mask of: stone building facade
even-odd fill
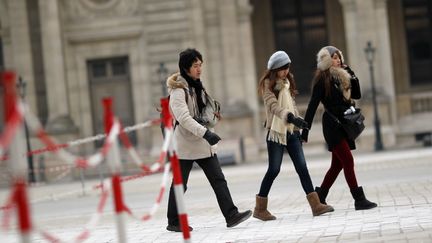
[[[126,126],[146,121],[159,116],[155,108],[163,94],[164,80],[168,74],[176,71],[178,54],[183,48],[194,47],[203,53],[205,66],[202,79],[206,87],[222,104],[224,118],[218,131],[231,147],[239,137],[245,138],[248,154],[263,145],[263,131],[261,125],[263,114],[262,103],[256,92],[257,82],[266,65],[267,59],[272,52],[279,49],[285,50],[291,57],[300,93],[296,102],[304,112],[308,100],[317,51],[323,46],[331,44],[340,48],[360,79],[364,97],[360,102],[367,119],[367,129],[359,140],[360,149],[373,149],[374,134],[370,71],[364,50],[369,40],[376,50],[373,64],[382,134],[385,147],[406,147],[418,144],[415,137],[427,139],[432,127],[432,0],[310,0],[304,1],[294,0],[112,0],[0,0],[0,68],[14,69],[27,83],[26,100],[50,133],[62,142],[90,136],[103,132],[101,98],[113,96],[115,112]],[[154,154],[160,144],[160,129],[157,127],[130,134],[132,139],[143,154]],[[324,148],[318,122],[311,133],[312,141],[306,147]],[[87,154],[94,151],[94,143],[77,149],[78,153]],[[33,137],[32,143],[35,148],[41,146]],[[314,121],[321,120],[318,114]]]

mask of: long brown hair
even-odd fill
[[[277,69],[271,70],[265,70],[260,80],[258,87],[258,93],[261,97],[263,95],[265,88],[265,80],[269,79],[269,88],[277,97],[278,95],[278,91],[274,90],[274,88],[278,79],[277,72],[284,69],[289,68],[289,64],[286,65],[281,67]],[[289,88],[291,96],[294,98],[298,94],[298,90],[296,89],[296,85],[295,80],[293,74],[289,71],[287,76],[288,80],[290,83],[290,88]]]
[[[312,89],[321,79],[323,83],[324,81],[324,85],[325,95],[327,97],[329,97],[331,92],[331,77],[329,69],[328,69],[324,71],[317,69],[315,72],[313,79],[312,85]]]

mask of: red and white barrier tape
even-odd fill
[[[109,133],[107,138],[103,146],[100,151],[86,159],[81,157],[75,156],[63,149],[58,147],[58,146],[54,139],[47,135],[47,134],[40,123],[37,117],[33,114],[25,107],[25,118],[28,123],[29,127],[34,131],[42,142],[48,147],[53,148],[51,152],[56,154],[66,162],[81,168],[93,167],[99,164],[107,154],[113,141],[117,137],[119,133],[120,127],[118,120],[115,120],[112,128]]]
[[[12,192],[10,194],[6,202],[3,207],[0,208],[1,209],[3,210],[3,215],[2,226],[2,230],[7,231],[9,228],[12,210],[15,206],[14,201],[15,203],[15,198],[16,192],[15,187]]]
[[[102,216],[109,194],[109,183],[103,183],[106,184],[106,185],[102,191],[101,194],[96,211],[92,216],[85,226],[83,231],[81,232],[75,237],[74,238],[73,242],[82,242],[87,239],[90,235],[92,230],[95,228],[99,221],[101,216]],[[58,237],[53,234],[48,232],[48,231],[35,227],[36,229],[41,235],[44,238],[48,241],[53,243],[64,242],[64,240],[62,240]]]
[[[122,142],[125,146],[132,160],[136,165],[140,167],[145,171],[153,172],[153,173],[157,171],[161,168],[161,166],[165,161],[169,144],[171,140],[172,134],[173,134],[171,130],[169,130],[166,134],[164,140],[161,151],[160,155],[157,162],[156,162],[150,166],[148,166],[144,164],[142,159],[139,158],[138,154],[135,149],[130,142],[128,137],[123,133],[121,131],[120,135],[120,138]]]
[[[169,152],[172,153],[171,157],[171,161],[173,170],[174,194],[175,192],[176,203],[179,220],[183,235],[184,242],[190,242],[190,233],[188,221],[188,218],[186,210],[184,203],[184,197],[183,199],[184,190],[182,180],[182,176],[181,172],[178,158],[174,150],[173,150]]]
[[[127,210],[128,214],[133,218],[140,221],[147,221],[151,219],[157,211],[159,208],[165,192],[168,185],[169,179],[168,181],[170,169],[170,164],[165,164],[164,172],[163,175],[160,186],[161,186],[158,194],[156,198],[155,202],[149,211],[142,216],[139,216],[135,215],[128,207]]]
[[[107,135],[105,134],[97,134],[97,135],[90,137],[80,139],[61,144],[57,144],[54,146],[50,146],[43,148],[34,150],[27,152],[27,156],[35,155],[40,154],[47,152],[51,152],[60,149],[76,146],[105,139]],[[127,133],[148,127],[152,126],[156,124],[160,123],[160,119],[154,119],[146,122],[127,127],[126,126],[123,130],[122,128],[122,133]],[[9,158],[5,155],[1,156],[0,157],[0,163],[8,159]],[[120,136],[121,138],[121,133]],[[123,138],[122,141],[123,143]]]

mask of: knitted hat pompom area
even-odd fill
[[[285,51],[277,51],[271,55],[268,61],[267,68],[269,70],[273,70],[281,67],[291,63],[291,61],[288,55]]]

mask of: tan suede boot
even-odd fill
[[[267,197],[261,197],[257,195],[256,196],[256,205],[254,210],[253,217],[265,221],[270,220],[274,220],[277,218],[271,214],[267,209],[268,199]]]
[[[310,205],[313,215],[314,216],[318,216],[325,213],[334,211],[334,208],[331,206],[320,203],[320,200],[318,196],[317,192],[312,192],[307,195],[307,199]]]

